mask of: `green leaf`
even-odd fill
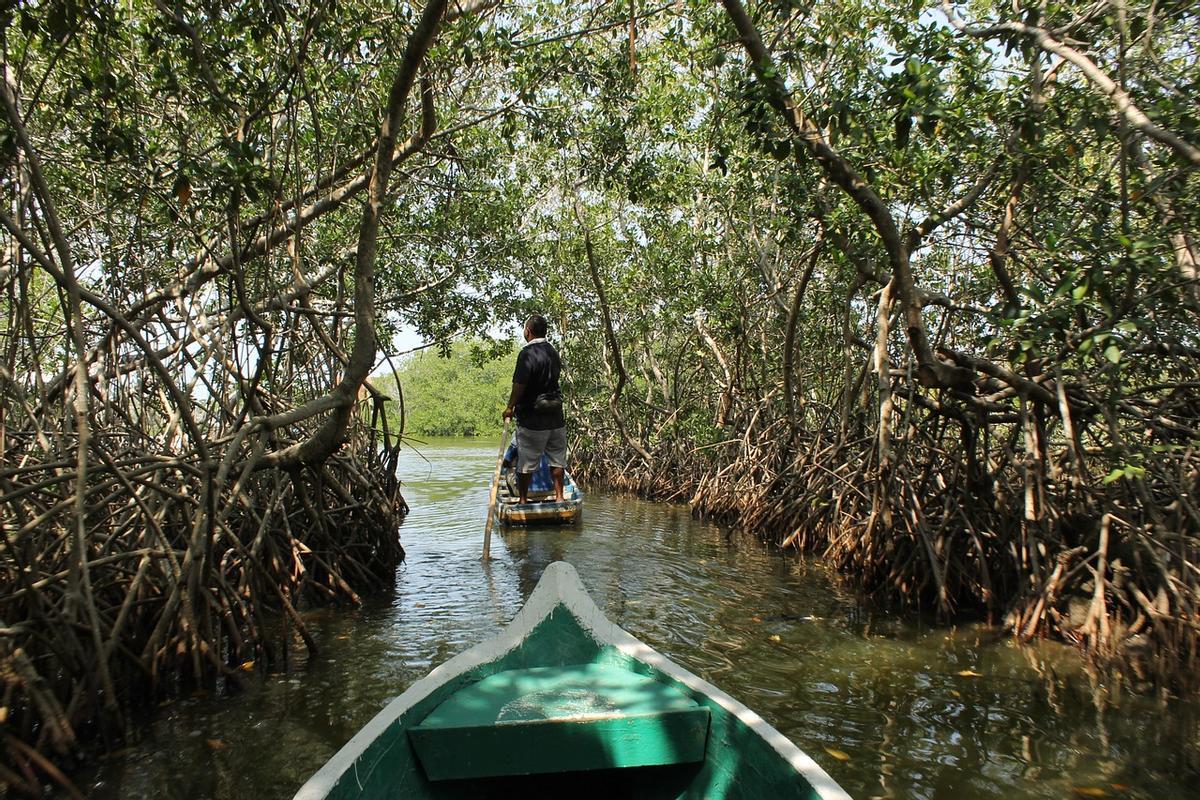
[[[45,19],[46,31],[54,41],[62,42],[69,33],[73,24],[74,8],[68,5],[53,4],[49,7]]]
[[[22,32],[27,35],[31,35],[36,33],[39,27],[39,22],[37,17],[28,8],[22,7],[19,12],[20,18],[20,25]]]
[[[1110,344],[1104,351],[1104,355],[1107,360],[1114,364],[1118,364],[1121,358],[1121,353],[1118,347],[1114,344]]]
[[[897,148],[903,149],[907,147],[909,140],[909,134],[912,123],[912,119],[909,115],[901,113],[895,118],[895,141]]]

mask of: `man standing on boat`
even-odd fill
[[[510,397],[503,415],[505,420],[516,416],[517,472],[519,503],[526,504],[532,478],[544,452],[550,464],[556,502],[564,499],[563,484],[567,450],[565,424],[559,380],[562,362],[557,351],[546,339],[547,321],[542,315],[533,315],[524,323],[524,337],[526,342],[517,357]]]

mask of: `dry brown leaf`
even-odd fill
[[[181,208],[187,205],[193,193],[192,187],[189,180],[186,175],[180,174],[177,178],[174,185],[174,191]]]
[[[822,748],[832,757],[840,761],[848,761],[852,758],[844,751],[828,747]]]

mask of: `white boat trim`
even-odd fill
[[[691,673],[608,620],[590,597],[573,566],[561,561],[550,564],[528,600],[510,624],[497,635],[453,657],[416,682],[386,706],[300,788],[293,800],[323,800],[347,771],[351,770],[369,745],[385,733],[390,725],[418,702],[452,679],[478,666],[496,661],[521,644],[557,605],[562,604],[575,616],[583,629],[591,633],[598,642],[611,645],[628,656],[666,674],[694,691],[709,697],[764,740],[809,782],[822,800],[851,800],[850,796],[814,761],[786,737],[753,711],[718,688]]]

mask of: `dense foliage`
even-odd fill
[[[673,496],[784,543],[826,553],[869,591],[940,610],[980,609],[1022,637],[1054,633],[1132,666],[1136,683],[1163,674],[1187,684],[1198,653],[1197,509],[1190,497],[1198,485],[1196,207],[1200,178],[1194,94],[1198,53],[1186,37],[1197,13],[1187,6],[1059,5],[1015,13],[1008,6],[977,4],[970,10],[899,3],[759,4],[749,17],[739,2],[695,5],[685,22],[669,13],[640,41],[638,70],[604,86],[587,82],[596,54],[572,64],[580,96],[562,107],[576,142],[552,151],[557,174],[584,176],[572,210],[553,206],[541,224],[560,233],[542,258],[560,264],[544,295],[557,300],[576,381],[578,446],[595,476]]]
[[[396,374],[376,380],[378,389],[397,400],[388,404],[388,420],[390,428],[414,437],[499,437],[502,426],[501,417],[510,391],[513,366],[511,343],[503,343],[498,347],[487,346],[482,341],[463,341],[455,342],[445,354],[427,350],[411,354],[398,363]]]
[[[979,610],[1021,637],[1057,635],[1130,670],[1138,684],[1186,687],[1200,655],[1200,374],[1196,229],[1200,226],[1200,86],[1194,2],[795,1],[634,3],[460,2],[130,0],[21,0],[0,13],[3,85],[0,369],[1,649],[7,691],[2,782],[28,792],[91,731],[118,735],[120,712],[180,677],[202,682],[270,651],[261,611],[347,598],[386,579],[402,504],[390,469],[397,432],[373,379],[397,329],[410,328],[453,356],[404,391],[413,412],[462,400],[463,352],[449,345],[542,309],[563,352],[574,454],[591,478],[682,500],[780,543],[826,554],[867,592],[952,613]]]

